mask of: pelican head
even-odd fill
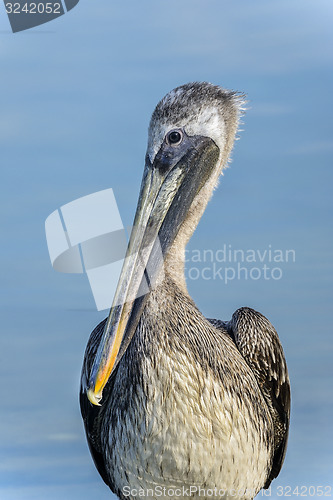
[[[179,261],[183,261],[185,246],[192,234],[205,208],[222,171],[226,167],[235,137],[243,103],[242,96],[209,83],[190,83],[172,90],[156,106],[149,125],[148,144],[144,172],[137,209],[127,251],[113,303],[92,368],[86,391],[90,402],[98,406],[102,398],[102,391],[116,366],[125,352],[134,334],[151,289],[163,278],[163,273],[168,271],[180,274],[178,263],[173,265],[171,256],[176,253]],[[179,281],[185,280],[179,276]]]

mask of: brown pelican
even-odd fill
[[[151,118],[144,174],[128,250],[109,317],[94,329],[87,345],[82,372],[80,404],[90,450],[96,466],[104,481],[121,499],[139,496],[175,498],[190,496],[200,499],[214,497],[252,499],[262,488],[267,488],[280,471],[286,451],[289,424],[290,388],[286,362],[276,330],[263,315],[249,308],[238,309],[229,322],[205,318],[189,296],[184,277],[185,247],[200,219],[231,153],[242,107],[242,96],[208,83],[191,83],[174,89],[159,102]]]

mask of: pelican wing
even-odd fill
[[[217,320],[209,320],[215,327],[228,332],[243,357],[253,372],[258,382],[271,414],[274,427],[274,451],[272,467],[264,488],[268,488],[271,482],[280,472],[285,456],[288,437],[290,414],[290,386],[286,362],[283,351],[277,332],[267,318],[253,309],[244,307],[239,309],[234,313],[230,322],[225,322]]]
[[[91,404],[87,397],[86,392],[87,382],[89,378],[92,363],[95,357],[104,329],[107,318],[98,324],[91,334],[87,346],[85,353],[81,377],[80,404],[81,412],[84,423],[85,430],[90,451],[97,469],[105,483],[110,487],[110,479],[108,475],[102,451],[102,446],[100,441],[101,437],[101,429],[104,412],[106,405],[98,406]],[[110,377],[108,385],[113,385],[114,377]],[[112,386],[110,390],[112,393]]]

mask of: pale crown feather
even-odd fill
[[[171,91],[158,103],[152,116],[149,127],[147,152],[152,163],[160,148],[166,134],[171,130],[177,128],[183,128],[189,136],[199,135],[211,138],[219,148],[221,159],[225,160],[224,152],[226,148],[230,151],[229,138],[233,141],[243,108],[244,100],[242,95],[205,82],[201,83],[196,82],[184,85]]]

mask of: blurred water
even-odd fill
[[[273,484],[271,498],[278,498],[277,486],[332,485],[332,338],[331,334],[332,274],[331,192],[332,188],[332,2],[301,0],[276,2],[203,0],[119,2],[81,0],[78,6],[63,17],[33,31],[11,35],[3,6],[0,12],[0,134],[2,235],[1,250],[1,334],[0,369],[2,384],[0,440],[0,500],[109,499],[111,495],[94,469],[85,441],[77,400],[78,384],[84,349],[89,333],[105,315],[96,312],[85,276],[56,274],[49,263],[44,233],[44,220],[56,208],[79,197],[112,186],[125,224],[131,224],[141,179],[149,117],[158,99],[172,88],[187,81],[206,80],[248,93],[249,105],[240,141],[235,146],[231,168],[226,172],[190,244],[191,250],[221,249],[225,243],[235,249],[295,249],[296,261],[281,264],[282,279],[234,280],[189,280],[189,290],[206,316],[229,319],[236,308],[246,304],[263,312],[276,325],[285,349],[292,382],[292,420],[289,447],[283,471]]]

